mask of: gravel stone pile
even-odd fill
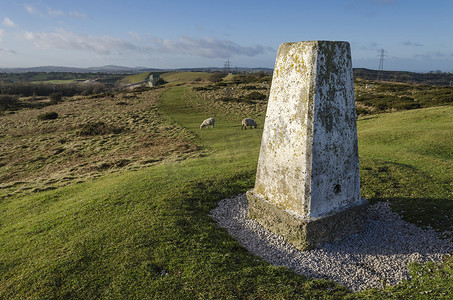
[[[439,239],[434,230],[424,230],[402,220],[398,214],[391,211],[388,203],[382,202],[368,206],[366,229],[360,233],[351,235],[343,240],[327,243],[315,249],[307,251],[300,251],[277,235],[264,228],[257,222],[248,218],[248,204],[245,194],[220,201],[218,207],[211,211],[211,215],[220,227],[224,228],[252,253],[261,257],[273,265],[284,266],[310,278],[320,278],[329,279],[348,287],[353,291],[358,291],[370,288],[381,288],[384,284],[393,285],[410,278],[409,272],[407,267],[410,262],[433,262],[437,263],[441,262],[444,255],[453,253],[453,245],[450,241]]]

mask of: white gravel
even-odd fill
[[[245,194],[220,201],[218,207],[211,211],[211,215],[220,226],[224,228],[252,253],[261,257],[273,265],[285,266],[300,274],[313,278],[322,278],[329,279],[348,287],[353,291],[357,291],[370,288],[380,288],[385,284],[394,285],[410,277],[407,266],[411,262],[441,262],[443,255],[453,253],[453,244],[447,240],[439,239],[433,230],[424,230],[402,220],[399,215],[391,211],[388,203],[382,202],[369,206],[366,229],[360,233],[351,235],[343,240],[325,244],[315,249],[307,251],[301,251],[284,241],[282,237],[275,234],[264,228],[255,221],[248,218],[248,204]]]

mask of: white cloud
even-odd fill
[[[401,45],[408,46],[414,46],[416,47],[425,46],[422,44],[410,41],[405,41],[407,42],[400,42]]]
[[[13,50],[6,49],[4,48],[0,48],[0,52],[4,52],[14,54],[18,54]]]
[[[4,30],[0,28],[0,43],[2,41],[2,37],[4,33]]]
[[[131,32],[128,32],[129,35],[137,41],[140,42],[142,41],[142,39],[141,35],[135,32],[129,31]]]
[[[419,54],[415,54],[414,57],[417,58],[425,59],[429,60],[434,59],[442,59],[452,55],[446,54],[448,53],[438,52],[428,52],[430,53]]]
[[[102,37],[68,31],[63,29],[59,29],[53,32],[23,32],[23,38],[33,43],[36,47],[46,49],[61,49],[85,51],[103,55],[131,53],[157,53],[186,55],[190,55],[209,58],[224,58],[236,56],[247,56],[252,57],[273,50],[262,46],[242,46],[231,41],[227,40],[220,40],[212,38],[204,38],[182,37],[176,41],[152,37],[147,41],[142,41],[140,34],[133,32],[127,33],[136,40],[133,43],[126,40],[110,36],[106,36]]]
[[[45,17],[47,15],[53,17],[62,17],[68,15],[72,17],[82,19],[86,19],[87,17],[86,13],[81,13],[77,11],[73,11],[67,12],[64,11],[59,9],[55,9],[48,7],[47,10],[47,14],[40,12],[37,8],[30,4],[23,4],[23,5],[25,9],[28,13],[33,15],[37,15],[41,17]]]
[[[70,14],[69,15],[76,18],[82,19],[86,19],[87,17],[87,15],[83,13],[80,13],[76,11],[72,11],[68,13]]]
[[[352,47],[354,50],[371,51],[375,52],[376,51],[379,49],[379,44],[375,42],[359,42],[353,41],[352,43],[351,41]]]
[[[29,4],[24,4],[24,7],[28,13],[32,14],[36,14],[37,12],[36,8]]]
[[[56,17],[60,17],[65,15],[65,13],[64,12],[60,10],[56,10],[49,8],[48,7],[47,11],[50,16]]]
[[[7,17],[5,17],[3,21],[3,25],[7,26],[8,27],[15,27],[17,26],[12,20]]]
[[[62,29],[59,29],[54,32],[48,33],[41,33],[25,32],[23,36],[27,40],[33,42],[36,47],[47,49],[55,48],[71,50],[76,50],[93,52],[106,55],[114,53],[114,52],[121,53],[125,51],[138,51],[142,49],[133,44],[114,37],[99,37],[83,34],[73,32]]]
[[[182,37],[178,40],[174,41],[157,38],[153,38],[153,48],[160,52],[178,54],[192,55],[210,58],[225,58],[237,55],[254,56],[273,50],[272,49],[257,45],[252,47],[242,46],[231,41],[227,40],[220,40],[212,38],[195,38],[185,36],[187,37]]]

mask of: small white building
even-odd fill
[[[159,74],[152,74],[148,77],[147,82],[149,87],[154,87],[156,86],[158,81],[160,78]]]

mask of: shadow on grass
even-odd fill
[[[368,200],[372,203],[389,201],[391,208],[401,216],[404,221],[412,223],[423,228],[431,227],[438,232],[444,232],[453,231],[453,201],[450,199],[421,198],[399,197],[388,197],[382,198],[378,197],[374,197]]]

